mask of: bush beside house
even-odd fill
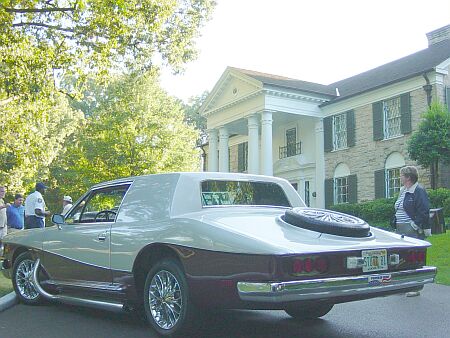
[[[340,212],[346,213],[361,218],[370,223],[384,223],[388,224],[390,218],[394,212],[394,204],[397,198],[386,198],[352,204],[339,204],[330,206],[330,209]],[[427,190],[430,201],[430,208],[443,208],[444,217],[450,217],[450,189],[441,188],[433,190]]]

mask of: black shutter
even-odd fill
[[[357,175],[355,174],[353,175],[349,175],[347,179],[348,179],[348,202],[351,203],[357,203]]]
[[[334,204],[334,179],[330,178],[332,179],[325,179],[325,207],[327,208]]]
[[[375,186],[375,197],[376,199],[380,198],[384,198],[386,197],[386,193],[385,174],[385,170],[383,169],[379,169],[381,170],[377,170],[374,172]]]
[[[400,100],[401,123],[401,132],[402,134],[406,134],[411,133],[412,129],[411,124],[411,110],[410,97],[410,93],[406,93],[406,94],[401,95]]]
[[[450,113],[450,87],[446,87],[445,91],[446,101],[447,109]]]
[[[351,147],[355,146],[355,114],[353,110],[349,110],[346,115],[347,129],[347,147]]]
[[[244,158],[245,154],[244,149],[244,143],[240,143],[239,145],[238,143],[238,172],[243,173],[245,169],[244,168],[245,159]]]
[[[324,150],[325,152],[329,152],[333,150],[333,134],[332,121],[333,117],[325,117],[323,121],[324,125]]]
[[[383,106],[382,101],[380,101],[372,104],[373,116],[373,138],[375,141],[384,139],[383,122]]]

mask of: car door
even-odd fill
[[[110,266],[110,237],[111,227],[114,222],[130,183],[110,185],[92,190],[82,198],[65,218],[65,223],[57,227],[52,227],[47,229],[43,245],[43,265],[52,280],[60,285],[65,285],[95,288],[107,287],[113,281]]]

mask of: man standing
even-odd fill
[[[7,232],[7,219],[6,210],[9,206],[10,204],[9,203],[5,203],[3,199],[5,197],[6,191],[6,187],[2,185],[0,185],[0,242],[1,242],[4,236],[6,236]],[[0,243],[0,247],[1,253],[3,250],[3,245]]]
[[[6,213],[7,211],[7,216],[8,232],[13,232],[18,230],[22,230],[24,227],[24,211],[25,209],[23,205],[24,199],[23,194],[16,194],[15,196],[14,203],[7,208]]]
[[[72,206],[72,198],[69,196],[64,196],[63,199],[63,208],[62,215],[66,215],[68,211],[69,211]]]
[[[36,183],[36,188],[34,192],[27,197],[25,201],[25,229],[40,228],[45,228],[45,217],[50,215],[50,211],[45,211],[45,202],[43,196],[47,187],[42,182]]]

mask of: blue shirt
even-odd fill
[[[6,211],[7,213],[7,223],[8,227],[18,229],[23,229],[24,227],[24,212],[25,208],[21,204],[18,208],[13,204],[8,207]]]

